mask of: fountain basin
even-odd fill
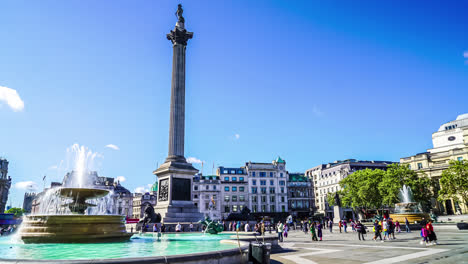
[[[394,220],[392,221],[399,221],[399,222],[404,224],[405,222],[405,218],[408,219],[409,223],[411,224],[415,222],[420,222],[424,216],[425,219],[429,219],[429,214],[420,212],[422,213],[399,213],[391,214],[388,216]]]
[[[20,230],[20,238],[26,243],[90,243],[119,242],[129,240],[132,235],[126,232],[125,227],[125,217],[120,215],[33,215],[24,217],[22,226]]]

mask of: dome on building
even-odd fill
[[[464,113],[466,114],[459,115],[456,119],[457,120],[468,119],[468,113]]]

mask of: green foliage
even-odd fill
[[[444,170],[442,173],[440,181],[440,189],[438,193],[438,199],[441,201],[448,199],[453,199],[456,201],[460,201],[467,205],[468,205],[468,162],[464,160],[458,161],[452,160],[448,169]]]
[[[11,208],[4,213],[13,213],[15,217],[20,217],[24,214],[24,210],[22,208],[18,208],[15,207]]]
[[[335,206],[335,193],[327,193],[327,197],[326,198],[329,206]]]
[[[378,187],[385,173],[384,171],[378,169],[374,170],[368,169],[363,170],[359,170],[351,174],[339,182],[341,187],[342,187],[342,191],[340,192],[342,199],[342,205],[352,207],[359,207],[367,209],[370,208],[377,208],[381,206],[382,202],[382,197],[379,191]]]

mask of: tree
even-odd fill
[[[419,174],[415,171],[411,170],[407,165],[392,164],[387,167],[387,169],[378,188],[382,197],[382,203],[388,206],[392,206],[396,203],[401,202],[399,196],[400,189],[405,185],[410,187],[413,192],[414,201],[419,203],[427,210],[430,206],[430,200],[433,196],[432,187],[432,180],[424,174]]]
[[[382,201],[382,197],[379,191],[378,187],[385,173],[384,171],[377,169],[374,170],[368,169],[356,171],[339,182],[342,189],[339,193],[341,198],[342,205],[357,208],[362,208],[365,212],[369,209],[381,207]]]
[[[468,162],[464,160],[459,161],[453,160],[449,163],[450,167],[443,171],[441,176],[440,183],[440,189],[438,193],[438,199],[441,201],[448,199],[452,199],[456,201],[460,201],[468,206]]]
[[[24,214],[24,210],[22,208],[18,208],[15,207],[11,208],[4,213],[14,214],[15,217],[20,217]]]

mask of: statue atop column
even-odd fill
[[[178,8],[175,14],[178,19],[178,22],[184,23],[185,21],[183,16],[181,15],[183,15],[183,11],[182,6],[181,4],[178,4]]]

